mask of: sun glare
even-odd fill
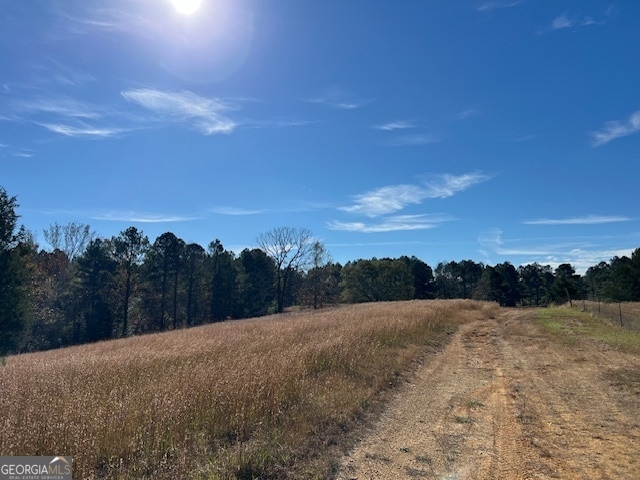
[[[180,13],[186,15],[190,15],[196,12],[199,8],[201,4],[202,0],[171,0],[176,10]]]

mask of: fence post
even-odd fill
[[[623,319],[622,315],[621,304],[623,302],[620,302],[618,303],[619,307],[619,313],[620,325],[622,328],[623,324]]]

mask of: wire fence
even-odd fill
[[[582,299],[573,301],[573,307],[589,313],[612,324],[636,331],[640,331],[640,302],[622,302],[606,299],[590,300]]]

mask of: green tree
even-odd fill
[[[610,264],[606,262],[601,262],[596,265],[589,267],[586,272],[583,280],[588,289],[589,295],[592,300],[609,298],[611,294],[613,281],[612,274],[612,269]]]
[[[536,262],[534,263],[519,267],[518,271],[523,294],[531,307],[535,301],[535,306],[539,306],[542,299],[546,297],[553,280],[553,275],[550,265],[542,266]]]
[[[557,303],[565,301],[569,302],[572,306],[572,299],[575,298],[578,292],[578,287],[580,279],[580,276],[575,274],[575,269],[568,263],[558,265],[554,272],[554,281],[552,285],[550,294],[553,301]]]
[[[400,258],[409,268],[413,276],[414,282],[414,299],[430,299],[435,298],[435,288],[433,271],[431,267],[421,260],[414,256],[410,257],[404,256]]]
[[[407,300],[412,299],[414,295],[414,279],[410,269],[402,259],[378,259],[374,258],[370,260],[358,260],[354,262],[349,262],[342,268],[342,283],[344,300],[350,303]]]
[[[34,351],[60,347],[71,344],[73,339],[73,323],[67,314],[69,310],[68,306],[73,298],[72,283],[75,277],[75,266],[70,263],[67,255],[62,251],[58,249],[51,252],[42,250],[33,256],[33,273],[31,277],[30,292],[31,297],[29,331],[24,347],[25,351]]]
[[[487,265],[484,269],[480,279],[474,291],[473,297],[478,300],[491,301],[501,303],[501,288],[502,280],[501,276],[495,267],[489,266]]]
[[[112,256],[110,242],[99,239],[93,239],[88,245],[85,251],[78,259],[78,282],[76,288],[77,307],[76,311],[82,320],[85,329],[82,340],[90,342],[112,338],[115,317],[113,299],[116,286],[114,277],[117,265]]]
[[[235,315],[239,317],[256,317],[264,315],[268,313],[270,307],[273,303],[275,295],[276,266],[272,258],[268,256],[262,249],[245,249],[241,253],[237,260],[239,273],[238,277],[239,291],[239,310]]]
[[[209,305],[210,321],[220,321],[232,316],[243,315],[237,311],[238,294],[237,296],[238,269],[233,252],[225,250],[220,240],[217,239],[208,245],[209,293]]]
[[[147,297],[147,308],[151,314],[158,316],[157,329],[164,330],[167,326],[168,312],[172,311],[173,327],[177,328],[178,303],[177,305],[179,275],[182,263],[184,242],[169,231],[157,237],[148,251],[145,261],[148,274]],[[154,298],[159,295],[159,312],[157,309]]]
[[[132,293],[135,289],[137,282],[137,276],[140,264],[149,246],[148,238],[134,227],[130,227],[121,233],[116,237],[113,237],[111,242],[113,246],[114,256],[117,262],[122,291],[122,336],[128,336],[129,320],[130,301]]]
[[[634,253],[634,257],[630,258],[625,256],[621,257],[615,257],[611,260],[610,267],[610,277],[608,286],[606,290],[608,297],[614,300],[621,301],[636,301],[640,292],[638,290],[640,287],[638,279],[639,268],[637,250]]]
[[[518,271],[510,262],[504,262],[504,263],[496,265],[495,269],[501,278],[500,289],[500,296],[499,301],[502,306],[513,307],[517,305],[521,300],[521,296]]]
[[[16,210],[18,206],[16,197],[10,197],[4,188],[0,187],[0,333],[0,356],[5,355],[16,348],[26,325],[26,318],[28,306],[27,301],[27,281],[24,260],[24,249],[20,246],[21,237],[16,231],[18,217]]]
[[[493,301],[497,302],[502,306],[512,307],[517,305],[521,298],[518,273],[514,266],[509,262],[505,262],[494,267],[488,266],[484,268],[483,273],[474,291],[474,298],[480,300]]]
[[[186,289],[186,322],[188,327],[195,323],[199,317],[202,303],[202,288],[206,256],[205,250],[199,245],[195,243],[191,243],[184,246],[184,270]]]

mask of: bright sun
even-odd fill
[[[201,4],[202,0],[171,0],[176,10],[180,13],[186,15],[191,15],[197,11]]]

